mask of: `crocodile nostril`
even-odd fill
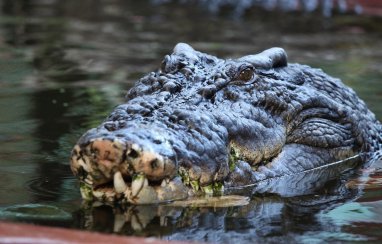
[[[160,163],[159,159],[156,158],[152,160],[151,159],[150,164],[151,167],[154,171],[160,164]]]
[[[139,153],[135,150],[131,148],[127,155],[128,156],[132,158],[137,158],[139,155]]]

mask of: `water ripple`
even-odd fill
[[[76,179],[72,176],[62,176],[60,177],[55,177],[54,179],[49,177],[38,177],[30,180],[26,182],[26,187],[29,192],[31,192],[37,202],[46,201],[64,201],[76,199],[81,198],[78,189],[78,183]]]

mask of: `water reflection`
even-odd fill
[[[105,232],[111,232],[130,235],[153,236],[168,240],[193,240],[220,243],[231,243],[236,239],[243,243],[250,243],[256,241],[267,241],[273,242],[299,239],[301,234],[308,230],[312,232],[331,232],[335,231],[342,232],[341,227],[344,223],[330,223],[339,219],[329,217],[334,214],[329,211],[334,207],[358,198],[362,189],[358,187],[347,187],[346,182],[343,178],[352,178],[357,179],[357,175],[352,172],[343,173],[336,167],[306,173],[297,180],[293,177],[289,177],[289,186],[294,185],[294,196],[284,197],[279,194],[252,194],[252,190],[257,190],[257,186],[247,190],[246,194],[251,197],[251,201],[243,206],[236,206],[220,208],[216,205],[209,207],[181,207],[177,204],[140,206],[126,206],[114,207],[103,205],[84,206],[78,213],[80,228]],[[313,177],[322,183],[315,184],[307,191],[304,181],[312,183]],[[317,214],[322,212],[322,210],[330,212],[322,215],[317,219]],[[347,239],[351,238],[353,234],[344,232]],[[268,182],[269,185],[279,184],[279,182]],[[346,240],[340,238],[336,240]]]

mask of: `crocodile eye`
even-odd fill
[[[245,81],[249,81],[253,78],[254,74],[254,72],[253,68],[249,67],[248,67],[244,69],[240,72],[240,73],[238,77],[240,80]]]

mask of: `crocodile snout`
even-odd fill
[[[177,166],[171,146],[165,143],[152,142],[146,139],[135,139],[111,137],[112,136],[91,137],[92,133],[88,133],[91,136],[85,135],[72,150],[71,165],[72,172],[82,181],[81,192],[85,199],[94,199],[110,202],[123,200],[133,203],[152,203],[184,198],[188,196],[188,191],[177,174]]]

